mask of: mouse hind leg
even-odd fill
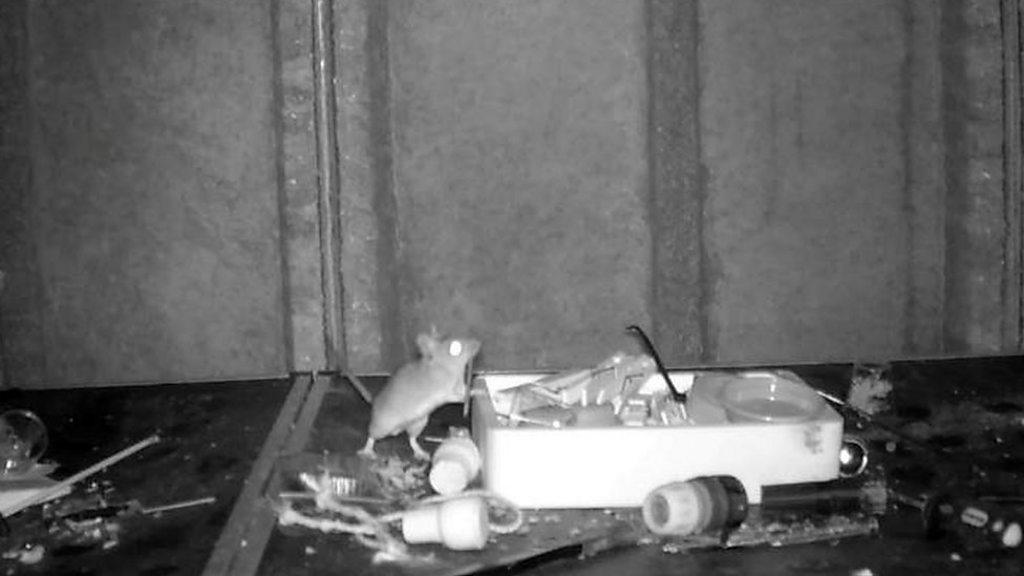
[[[424,417],[411,423],[406,429],[409,439],[409,444],[416,458],[426,460],[430,460],[430,456],[418,443],[417,438],[424,430],[428,422],[429,416]]]

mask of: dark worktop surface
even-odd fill
[[[885,460],[889,477],[902,485],[912,482],[932,486],[955,479],[969,490],[979,489],[979,477],[1003,494],[1009,490],[1023,496],[1024,454],[1024,357],[1005,357],[890,363],[886,375],[895,388],[890,397],[893,406],[876,421],[921,440],[923,447],[898,442],[890,453],[882,436],[870,441],[873,461]],[[680,552],[657,545],[628,545],[581,561],[572,551],[537,562],[492,570],[496,574],[759,574],[997,574],[1024,573],[1023,553],[970,552],[950,540],[930,541],[923,537],[917,512],[901,507],[882,516],[878,535],[792,546]],[[305,529],[275,528],[263,555],[260,574],[455,574],[474,564],[481,566],[497,562],[503,551],[570,543],[573,527],[570,514],[540,514],[542,524],[554,517],[563,538],[538,542],[529,535],[500,537],[483,552],[450,552],[434,546],[435,563],[415,568],[396,564],[371,564],[371,552],[345,535],[315,533]],[[325,397],[306,447],[309,454],[353,454],[364,442],[369,410],[341,379]],[[844,396],[854,368],[850,364],[789,366],[809,383],[828,392]],[[453,405],[435,413],[425,434],[442,434],[448,425],[460,423],[461,411]],[[378,454],[410,455],[403,436],[378,443]],[[942,472],[934,467],[936,460],[944,463]],[[859,430],[871,439],[871,430]]]
[[[60,547],[39,534],[41,507],[32,508],[8,519],[12,534],[3,540],[6,552],[23,540],[47,547],[41,561],[30,565],[13,558],[1,559],[0,572],[23,574],[131,574],[136,575],[201,574],[290,386],[288,380],[270,381],[163,385],[142,387],[0,392],[0,407],[23,408],[36,412],[49,428],[50,447],[44,458],[60,465],[53,477],[65,478],[151,435],[159,434],[161,441],[83,481],[69,498],[79,497],[91,488],[103,487],[109,501],[138,500],[144,507],[213,496],[216,503],[151,516],[132,516],[114,522],[120,529],[115,542],[103,537],[98,545]]]
[[[0,567],[4,572],[34,574],[198,574],[207,562],[291,386],[288,381],[255,382],[29,392],[0,391],[0,406],[35,410],[50,428],[51,447],[47,457],[61,465],[56,477],[72,474],[156,432],[164,440],[82,483],[76,493],[94,481],[105,485],[114,499],[138,499],[147,506],[214,495],[217,503],[158,516],[127,518],[114,546],[47,550],[41,562],[30,565],[6,558]],[[901,444],[890,454],[881,440],[871,441],[872,457],[881,456],[892,479],[933,484],[957,479],[970,489],[1020,494],[1024,468],[1024,357],[892,362],[886,377],[893,383],[892,409],[877,417],[880,422],[919,439],[931,451],[922,458]],[[583,560],[568,555],[493,573],[557,574],[684,573],[761,574],[986,574],[1024,573],[1021,554],[971,553],[951,541],[925,541],[912,511],[892,511],[882,518],[878,536],[783,547],[671,552],[658,545],[629,545]],[[260,574],[446,574],[465,566],[496,561],[501,550],[520,545],[536,545],[529,536],[502,537],[492,549],[479,553],[456,553],[435,548],[437,563],[414,569],[394,564],[370,565],[371,553],[347,536],[275,527],[261,553]],[[305,455],[348,458],[363,444],[369,412],[361,398],[339,378],[323,397],[305,447]],[[791,366],[812,385],[841,395],[849,385],[852,367],[848,364]],[[462,416],[457,406],[449,406],[435,414],[425,434],[439,435]],[[9,520],[13,533],[4,541],[10,546],[26,535],[38,512],[28,511]],[[380,454],[409,456],[404,436],[378,443]],[[570,526],[557,526],[569,542]],[[381,385],[381,378],[370,378],[371,387]]]

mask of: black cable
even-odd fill
[[[652,342],[643,330],[643,329],[636,325],[631,325],[626,328],[627,332],[631,332],[638,336],[643,342],[647,352],[653,359],[658,370],[677,400],[685,401],[686,397],[686,393],[680,392],[675,386],[669,376],[668,372],[663,363]]]

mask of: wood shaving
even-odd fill
[[[390,456],[388,457],[379,457],[370,464],[370,472],[376,476],[379,481],[382,493],[385,498],[407,504],[416,500],[429,492],[427,480],[427,462],[412,462],[396,457]]]
[[[288,526],[296,525],[328,533],[371,534],[376,533],[372,527],[359,523],[351,523],[331,518],[318,518],[305,515],[295,510],[289,502],[277,508],[278,519],[279,525]]]
[[[880,366],[855,371],[846,402],[850,406],[868,415],[874,415],[889,408],[888,397],[894,388],[884,375],[885,369]]]
[[[308,475],[303,479],[308,488],[312,490],[318,516],[308,515],[296,510],[291,500],[285,500],[275,505],[278,516],[278,522],[282,525],[296,525],[329,533],[345,533],[353,535],[357,542],[376,551],[373,558],[373,563],[392,562],[400,562],[408,564],[419,564],[430,560],[431,556],[417,556],[412,554],[405,543],[392,534],[387,523],[361,507],[340,502],[336,498],[334,482],[329,474],[325,472],[317,476]]]

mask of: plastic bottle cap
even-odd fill
[[[432,468],[429,475],[430,482],[435,491],[443,495],[450,495],[462,491],[469,483],[475,479],[481,468],[481,457],[476,446],[470,438],[462,437],[447,438],[435,451],[432,460]]]
[[[465,466],[461,463],[454,459],[444,459],[435,463],[430,470],[429,479],[431,485],[436,492],[443,495],[451,495],[462,491],[469,483],[468,473]]]
[[[705,488],[696,481],[671,483],[660,487],[648,494],[642,505],[642,513],[645,524],[651,532],[661,535],[690,535],[701,531],[707,526],[708,518],[709,497]]]
[[[468,497],[446,502],[441,507],[440,522],[443,544],[452,550],[479,550],[485,546],[489,535],[489,528],[487,507],[483,499],[478,497]]]
[[[1022,534],[1022,529],[1019,523],[1013,522],[1003,531],[1002,540],[1003,545],[1010,548],[1017,548],[1021,543],[1023,537],[1024,539],[1024,534]]]
[[[410,544],[438,542],[453,550],[479,550],[485,546],[489,533],[486,504],[480,497],[466,497],[445,502],[438,506],[432,506],[410,510],[404,513],[402,519],[402,530],[404,539]]]
[[[431,506],[407,511],[402,515],[402,531],[404,540],[410,544],[440,542],[441,538],[440,528],[438,519],[439,513],[438,507]]]

